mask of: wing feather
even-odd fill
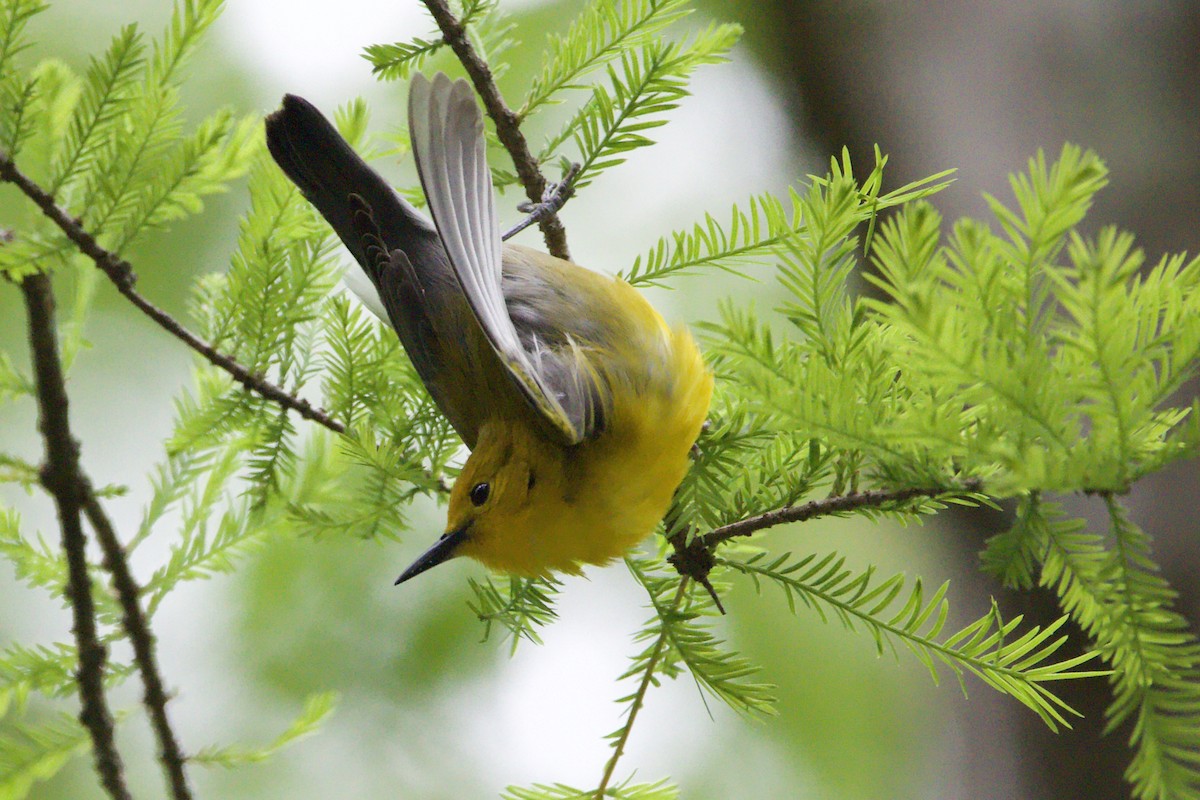
[[[482,116],[468,82],[461,80],[454,82],[440,72],[432,82],[418,74],[412,81],[409,98],[409,124],[416,165],[433,219],[456,277],[477,320],[514,385],[564,444],[577,444],[587,436],[589,413],[570,415],[562,401],[590,395],[566,384],[554,392],[558,379],[576,384],[583,376],[546,375],[539,367],[540,359],[525,349],[508,311],[502,290],[501,236],[496,215],[491,174],[487,164]]]

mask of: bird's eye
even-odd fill
[[[488,501],[490,490],[490,485],[485,482],[481,482],[474,485],[470,490],[469,497],[473,505],[477,507],[481,506]]]

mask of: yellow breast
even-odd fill
[[[553,571],[577,573],[583,564],[604,564],[618,557],[649,534],[666,513],[673,494],[688,469],[690,449],[703,425],[712,392],[712,378],[690,334],[683,327],[672,331],[640,296],[626,285],[625,289],[637,298],[639,316],[646,310],[644,336],[609,354],[601,369],[612,387],[612,404],[604,431],[595,439],[564,449],[534,434],[518,421],[497,421],[482,434],[480,447],[507,452],[507,460],[529,464],[528,471],[516,474],[536,476],[528,501],[480,522],[461,552],[497,570],[524,575],[541,575]]]
[[[609,487],[606,492],[587,495],[593,502],[584,502],[580,514],[588,520],[586,527],[599,533],[578,546],[587,553],[585,563],[601,564],[617,557],[650,533],[666,513],[674,492],[688,470],[690,449],[699,435],[707,413],[712,391],[712,377],[689,333],[683,328],[672,331],[663,328],[667,344],[664,360],[642,390],[614,394],[611,429],[602,436],[581,448],[582,473],[580,481],[591,487]]]

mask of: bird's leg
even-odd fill
[[[572,163],[559,182],[548,184],[539,203],[522,203],[517,208],[528,216],[514,227],[502,235],[502,240],[506,241],[531,225],[561,210],[574,191],[573,182],[581,168],[580,163]]]

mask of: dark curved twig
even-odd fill
[[[843,513],[863,508],[878,508],[919,498],[931,498],[946,494],[976,492],[982,487],[979,479],[970,479],[957,487],[914,487],[890,490],[881,489],[827,497],[797,506],[789,506],[737,521],[715,529],[705,534],[688,538],[689,528],[678,528],[677,521],[671,513],[664,521],[667,538],[674,551],[667,559],[684,579],[692,578],[706,588],[721,614],[726,612],[708,577],[716,563],[713,553],[718,545],[733,538],[749,535],[772,526]]]
[[[200,354],[213,365],[225,371],[246,388],[337,433],[345,433],[345,426],[305,400],[289,393],[261,376],[252,374],[248,369],[194,334],[166,312],[154,305],[135,289],[136,275],[129,262],[101,246],[80,222],[54,203],[53,197],[20,171],[6,154],[0,153],[0,179],[15,185],[86,255],[105,273],[123,295],[161,327]]]
[[[776,525],[843,513],[863,508],[877,508],[894,503],[900,503],[919,498],[933,498],[941,495],[978,492],[982,483],[976,479],[969,479],[959,486],[912,487],[901,489],[882,489],[832,496],[795,506],[789,506],[744,519],[715,529],[695,539],[704,548],[710,550],[719,544],[730,539],[750,534]]]
[[[506,104],[496,85],[489,66],[476,51],[466,34],[466,28],[451,10],[446,0],[423,0],[441,31],[445,41],[452,49],[465,69],[490,118],[494,121],[498,138],[512,158],[518,177],[531,204],[542,204],[545,198],[547,184],[520,128],[521,117]],[[538,222],[550,253],[566,260],[570,259],[564,227],[555,213],[551,212],[544,215]]]
[[[90,735],[97,772],[106,791],[115,800],[130,800],[131,796],[125,784],[121,757],[115,746],[114,723],[105,695],[104,674],[107,652],[97,635],[95,611],[86,556],[86,541],[81,518],[85,497],[79,466],[78,446],[70,432],[67,395],[58,347],[53,295],[49,277],[42,273],[24,277],[20,284],[29,317],[29,331],[39,410],[38,427],[45,443],[45,462],[40,471],[40,481],[54,499],[58,514],[68,574],[67,596],[73,613],[73,628],[79,659],[77,679],[81,702],[80,720]]]
[[[149,627],[139,602],[141,588],[130,572],[125,550],[86,476],[81,473],[78,477],[83,496],[83,509],[97,537],[103,553],[103,565],[112,577],[112,584],[123,613],[123,626],[128,633],[144,689],[143,700],[159,745],[159,757],[170,784],[174,800],[191,800],[192,796],[185,772],[185,758],[167,716],[166,709],[168,699],[155,655],[155,638]]]

